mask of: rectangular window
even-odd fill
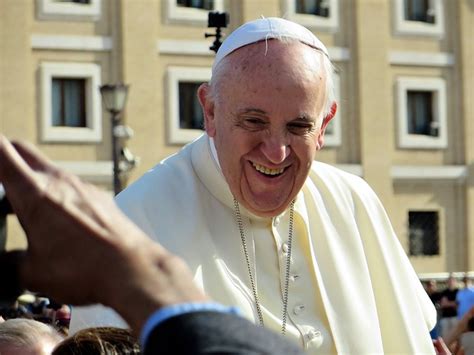
[[[314,15],[322,17],[326,17],[326,18],[330,16],[330,8],[328,0],[295,0],[296,4],[296,13],[303,14],[307,14]]]
[[[428,23],[433,24],[435,23],[435,18],[434,11],[430,7],[430,0],[405,0],[405,20],[412,21],[416,21]]]
[[[37,12],[37,16],[39,20],[70,21],[97,21],[100,19],[101,15],[102,0],[36,0],[37,4],[36,8]]]
[[[439,217],[437,211],[409,211],[409,254],[414,256],[427,255],[439,255]]]
[[[214,1],[212,0],[177,0],[177,5],[180,7],[199,8],[197,9],[213,10],[214,8]]]
[[[167,71],[168,90],[165,94],[168,101],[167,127],[168,131],[168,143],[173,144],[186,144],[194,140],[203,134],[204,124],[204,118],[197,95],[198,87],[204,82],[208,82],[211,77],[211,68],[197,67],[180,67],[170,66]]]
[[[411,134],[426,135],[436,137],[439,135],[439,125],[433,120],[433,92],[429,91],[417,91],[407,90],[407,106],[408,128],[408,133]]]
[[[86,92],[86,80],[78,78],[52,78],[52,125],[55,127],[86,127]]]
[[[185,82],[179,81],[179,125],[181,129],[198,129],[202,130],[204,127],[204,120],[202,110],[199,101],[197,97],[197,90],[202,83],[190,82]]]
[[[423,149],[435,149],[446,148],[448,144],[446,81],[441,78],[419,77],[399,77],[397,80],[397,104],[398,128],[398,145],[400,148]]]

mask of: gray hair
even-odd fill
[[[48,325],[35,320],[20,318],[9,319],[4,322],[0,323],[0,354],[2,351],[2,347],[12,347],[22,349],[35,347],[43,340],[49,341],[55,344],[63,340],[63,338],[57,333],[55,329]]]
[[[315,73],[315,75],[322,74],[326,77],[326,82],[325,89],[326,93],[326,100],[323,111],[323,117],[325,117],[331,113],[332,106],[335,101],[334,80],[334,76],[335,68],[330,59],[322,50],[312,47],[315,52],[321,68],[321,73]],[[226,73],[226,67],[229,60],[229,56],[226,56],[212,69],[212,76],[208,86],[210,87],[209,94],[210,98],[214,100],[218,100],[218,87],[220,82]],[[276,40],[287,43],[301,42],[294,38],[281,36],[277,38],[272,38],[265,40],[267,44],[269,40]]]

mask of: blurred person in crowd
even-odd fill
[[[437,310],[437,322],[435,326],[430,332],[431,338],[433,339],[437,339],[439,335],[439,319],[440,319],[439,315],[440,315],[438,310],[439,310],[440,293],[438,292],[437,285],[437,281],[433,279],[429,279],[425,284],[425,289],[429,297],[433,303],[433,304]]]
[[[0,323],[0,355],[49,355],[54,348],[63,338],[51,327],[38,321],[30,319],[19,318],[15,319],[10,319]]]
[[[327,48],[311,31],[296,23],[278,18],[264,18],[243,24],[226,38],[215,57],[211,81],[200,86],[197,93],[203,112],[206,133],[155,167],[117,196],[118,205],[148,235],[187,261],[200,287],[212,298],[224,304],[238,306],[247,318],[265,327],[281,333],[311,353],[419,353],[433,351],[428,333],[436,322],[435,310],[423,289],[395,233],[380,201],[365,181],[359,177],[315,160],[324,145],[325,131],[337,110],[333,87],[333,69]],[[89,309],[89,317],[74,308],[71,323],[72,328],[100,322],[114,322],[106,313]]]
[[[447,280],[447,284],[446,288],[441,291],[439,295],[440,299],[439,303],[440,305],[440,334],[444,339],[452,329],[456,326],[457,322],[457,308],[456,297],[458,290],[456,280],[451,273]]]
[[[467,311],[468,312],[474,305],[474,286],[471,285],[467,273],[463,278],[464,288],[458,290],[457,295],[456,293],[457,311],[458,319],[461,319]]]
[[[55,329],[60,333],[64,335],[68,335],[69,333],[69,327],[71,316],[71,307],[68,305],[63,304],[58,309],[54,311],[54,315],[53,322]]]
[[[81,330],[59,343],[52,353],[52,355],[121,355],[125,354],[132,355],[137,355],[141,354],[139,343],[137,338],[133,335],[129,329],[113,327],[98,327],[94,328],[88,328]]]
[[[4,184],[7,195],[20,222],[26,233],[28,247],[26,251],[12,251],[0,254],[0,262],[7,260],[9,280],[0,291],[0,295],[10,296],[25,288],[43,292],[59,302],[81,305],[93,303],[102,303],[116,310],[128,323],[135,334],[140,334],[140,342],[145,354],[215,354],[219,353],[283,355],[302,354],[300,349],[277,334],[253,324],[238,315],[238,310],[211,301],[194,283],[191,272],[182,259],[172,254],[148,237],[119,210],[109,194],[81,181],[78,177],[60,170],[33,147],[19,143],[14,146],[0,134],[0,183]]]

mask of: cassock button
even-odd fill
[[[289,252],[288,251],[288,245],[286,242],[282,244],[282,251],[285,253]]]
[[[313,348],[318,348],[322,345],[323,341],[323,337],[321,332],[313,329],[308,332],[305,336],[306,341],[305,346],[306,349]]]
[[[299,304],[297,305],[293,308],[293,312],[295,315],[299,315],[300,314],[304,311],[305,307],[303,304]]]
[[[273,224],[276,228],[280,223],[280,217],[277,217],[273,218]]]
[[[297,281],[300,277],[300,275],[296,274],[295,274],[291,276],[290,279],[293,283],[294,282]]]

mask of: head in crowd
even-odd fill
[[[437,291],[437,284],[436,280],[432,279],[431,279],[427,281],[425,285],[426,292],[429,294],[431,294]]]
[[[247,23],[232,33],[223,44],[217,53],[212,72],[212,78],[209,84],[204,84],[197,90],[204,114],[206,131],[214,142],[220,167],[234,197],[251,212],[263,217],[270,217],[282,213],[295,198],[305,182],[317,151],[323,147],[325,129],[336,111],[333,87],[333,68],[324,45],[308,29],[283,19],[269,18]]]
[[[51,327],[35,320],[18,318],[19,319],[10,319],[0,324],[0,354],[5,355],[16,355],[20,354],[25,355],[49,355],[54,348],[63,338]]]
[[[140,348],[137,339],[131,334],[131,330],[113,327],[96,327],[81,330],[59,344],[54,350],[52,354],[55,355],[105,355],[140,354]]]
[[[69,306],[64,304],[54,312],[54,326],[60,334],[67,335],[68,335],[69,326],[70,324],[71,314],[71,310]]]
[[[447,288],[451,290],[452,290],[456,289],[457,285],[457,282],[455,278],[452,274],[450,274],[447,281]]]
[[[466,273],[463,278],[463,283],[465,288],[466,286],[466,288],[470,286],[470,279],[468,275]]]

